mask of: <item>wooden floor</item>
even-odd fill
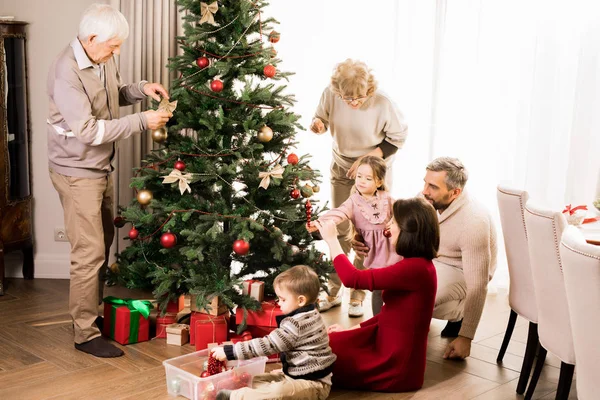
[[[171,399],[167,394],[163,360],[194,351],[191,346],[167,346],[164,340],[155,340],[123,347],[126,356],[112,359],[99,359],[74,350],[70,317],[67,312],[68,294],[68,281],[38,279],[31,281],[9,278],[7,294],[0,297],[0,399]],[[495,362],[509,313],[506,294],[488,295],[484,314],[472,347],[471,357],[462,362],[442,360],[442,353],[448,341],[439,336],[445,322],[434,320],[431,325],[424,387],[418,392],[391,394],[333,390],[329,399],[365,399],[369,400],[412,399],[476,399],[480,400],[521,399],[515,391],[524,352],[527,333],[527,322],[519,319],[502,367]],[[535,399],[554,399],[559,374],[560,360],[550,355],[535,394]],[[343,305],[322,314],[328,324],[336,322],[349,327],[362,319],[349,319]],[[128,292],[121,288],[107,288],[105,295],[148,297],[138,293]],[[576,393],[574,381],[570,398],[575,399]]]

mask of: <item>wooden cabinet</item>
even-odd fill
[[[30,170],[30,140],[26,45],[26,23],[15,21],[0,21],[0,296],[5,292],[5,276],[4,253],[15,250],[21,250],[24,256],[23,275],[25,279],[34,279],[32,227],[32,204]]]

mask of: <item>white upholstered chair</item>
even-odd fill
[[[600,395],[600,338],[598,334],[600,330],[600,246],[588,244],[576,227],[568,227],[563,234],[560,249],[565,284],[571,322],[576,361],[577,384],[577,394],[579,399],[584,400],[598,399]]]
[[[518,315],[529,321],[529,331],[526,349],[516,392],[522,395],[525,391],[538,346],[537,317],[537,305],[534,292],[527,240],[527,232],[525,224],[524,210],[528,199],[528,192],[499,185],[497,189],[497,198],[505,246],[510,280],[509,301],[511,311],[505,335],[496,362],[501,363],[511,338]]]
[[[575,363],[575,356],[569,312],[559,250],[562,234],[567,224],[565,217],[559,212],[547,210],[529,201],[525,208],[525,219],[528,237],[528,244],[535,292],[538,309],[538,330],[540,346],[537,362],[526,394],[525,399],[531,399],[543,367],[547,352],[551,352],[561,360],[561,368],[556,399],[567,399],[571,386]]]

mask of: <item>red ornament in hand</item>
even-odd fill
[[[266,77],[271,78],[275,76],[277,71],[275,67],[273,65],[269,64],[264,67],[263,72]]]
[[[292,153],[288,155],[287,160],[288,164],[295,165],[297,165],[299,161],[299,159],[297,155],[293,153]]]
[[[310,227],[312,216],[312,205],[309,199],[306,203],[305,205],[307,221],[307,223]]]
[[[134,227],[129,231],[129,233],[128,235],[131,240],[133,240],[137,239],[139,235],[139,231]]]
[[[165,248],[171,248],[175,246],[177,242],[177,240],[176,235],[170,232],[166,232],[161,235],[160,241],[161,245]]]
[[[210,353],[208,361],[208,367],[207,371],[210,376],[223,372],[224,367],[226,370],[226,361],[221,361],[215,358],[212,353]]]
[[[184,171],[186,167],[186,165],[183,161],[179,160],[174,164],[174,168],[180,171]]]
[[[390,230],[386,228],[387,229],[384,229],[383,233],[384,237],[389,238],[393,235],[392,234]]]
[[[210,87],[212,91],[216,92],[220,92],[222,91],[224,87],[223,82],[217,79],[215,79],[210,83]]]
[[[246,241],[241,239],[237,239],[233,244],[233,250],[236,254],[241,255],[245,255],[249,252],[250,246],[250,244]]]
[[[294,189],[290,192],[290,196],[294,199],[298,199],[299,198],[301,194],[299,190],[298,189]]]
[[[199,68],[206,68],[210,63],[209,59],[206,57],[202,56],[197,59],[196,62]]]

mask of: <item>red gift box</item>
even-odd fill
[[[190,344],[193,345],[195,344],[195,336],[196,338],[195,331],[196,321],[203,320],[222,320],[229,324],[230,314],[228,313],[217,316],[207,314],[198,312],[191,312],[190,323]]]
[[[246,330],[239,335],[234,333],[229,335],[229,339],[233,344],[237,343],[241,341],[247,341],[251,340],[253,336],[250,332],[251,331]]]
[[[158,316],[156,320],[156,338],[166,338],[167,334],[166,330],[167,326],[173,324],[177,322],[177,315],[172,313],[168,313],[163,316]]]
[[[274,330],[277,326],[276,316],[283,315],[283,313],[275,301],[266,301],[261,303],[262,309],[257,311],[247,310],[247,315],[246,319],[247,327],[247,331],[254,337],[262,337],[266,336]],[[236,310],[236,324],[242,324],[244,311],[241,307]],[[279,362],[279,354],[274,354],[269,356],[267,362]]]
[[[118,299],[111,296],[104,299],[104,315],[103,334],[123,345],[135,343],[149,340],[149,328],[150,326],[148,318],[144,316],[140,310],[135,308],[142,303],[147,309],[148,314],[151,307],[150,302],[143,302],[138,300],[124,299]]]
[[[184,295],[182,295],[175,301],[169,301],[167,304],[166,309],[166,313],[172,313],[176,314],[183,310],[185,306],[185,299]],[[163,311],[160,308],[159,306],[159,311]]]
[[[212,319],[208,320],[195,320],[195,344],[196,352],[207,348],[209,343],[215,343],[227,341],[228,325],[227,321],[220,319]]]
[[[260,326],[256,326],[252,325],[254,326],[248,326],[247,329],[253,337],[262,337],[266,336],[272,332],[277,327]]]
[[[276,317],[283,314],[279,306],[274,302],[262,302],[261,305],[262,309],[257,311],[247,310],[246,324],[249,326],[277,327]],[[242,323],[244,315],[244,309],[238,307],[236,311],[236,322],[238,325]]]

